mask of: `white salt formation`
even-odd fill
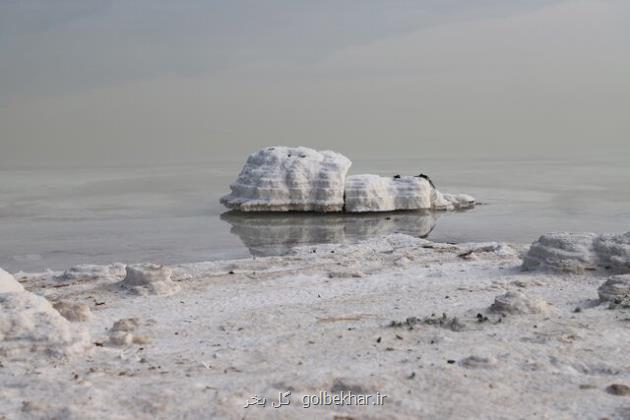
[[[57,280],[68,281],[86,281],[104,279],[121,280],[125,275],[125,265],[120,263],[116,263],[111,265],[101,265],[83,264],[74,266],[65,271],[62,275],[56,277]]]
[[[0,293],[17,292],[25,291],[24,290],[23,286],[15,279],[13,275],[0,268]]]
[[[126,346],[132,344],[147,344],[151,339],[147,336],[137,335],[136,332],[140,326],[140,320],[137,318],[128,318],[126,319],[121,319],[115,322],[110,330],[109,337],[109,343],[114,346]]]
[[[594,244],[594,248],[599,258],[601,265],[614,271],[625,273],[630,273],[630,231],[622,234],[604,234],[595,239]]]
[[[91,311],[88,305],[84,303],[79,303],[64,301],[58,301],[53,304],[54,309],[58,311],[63,317],[70,321],[75,322],[84,322],[90,320],[91,316]]]
[[[34,355],[44,355],[56,357],[69,356],[79,354],[91,346],[89,336],[86,330],[71,324],[56,311],[47,299],[29,292],[24,291],[12,293],[0,293],[0,356],[15,360],[25,360]]]
[[[352,163],[345,156],[331,151],[319,152],[309,148],[301,147],[294,148],[277,146],[263,149],[249,156],[237,179],[230,187],[232,192],[221,199],[221,203],[230,208],[246,211],[298,211],[337,212],[343,209],[343,194],[346,175]]]
[[[263,149],[249,156],[237,179],[230,187],[232,192],[221,199],[221,203],[230,208],[245,211],[270,211],[357,212],[377,212],[401,210],[454,210],[468,208],[474,206],[475,200],[467,195],[440,194],[426,176],[386,178],[376,175],[357,175],[345,177],[352,163],[343,155],[330,151],[319,152],[305,147],[292,148],[277,146]]]
[[[615,301],[621,299],[630,299],[630,275],[617,275],[611,277],[603,284],[598,289],[599,297],[601,301]]]
[[[413,177],[389,178],[376,175],[355,175],[348,177],[345,185],[346,205],[346,211],[353,212],[385,211],[419,209],[430,209],[433,189],[426,179]]]
[[[538,297],[526,295],[525,293],[511,291],[495,297],[495,302],[491,305],[490,310],[496,312],[503,313],[524,314],[545,313],[549,308],[548,303]]]
[[[129,318],[127,319],[122,319],[115,322],[110,330],[109,338],[112,345],[117,346],[121,346],[128,345],[132,344],[133,340],[133,333],[139,326],[139,320],[136,318]]]
[[[56,300],[91,305],[95,318],[86,325],[94,336],[91,354],[61,362],[30,351],[33,341],[12,338],[9,342],[33,356],[25,364],[0,355],[0,419],[43,418],[77,419],[214,418],[257,418],[280,413],[282,418],[333,418],[335,414],[357,418],[530,418],[533,412],[544,418],[627,418],[630,357],[630,337],[625,298],[588,309],[599,285],[612,276],[590,271],[581,276],[556,273],[514,272],[521,260],[504,244],[445,244],[399,234],[353,243],[339,243],[295,248],[291,256],[192,263],[172,267],[172,278],[187,279],[180,294],[169,297],[132,298],[104,278],[76,286],[47,281],[55,273],[21,273],[17,276],[27,289],[52,295]],[[367,393],[383,392],[395,399],[380,406],[334,407],[313,403],[307,411],[295,398],[325,390],[357,390]],[[482,306],[489,307],[496,295],[520,289],[554,303],[547,314],[511,315],[519,300],[496,299],[501,313],[484,313]],[[321,220],[340,218],[366,220],[405,217],[411,214],[306,215]],[[274,410],[276,392],[292,389],[293,403]],[[252,392],[268,397],[267,407],[246,407]],[[4,325],[6,311],[15,319],[17,311],[0,306],[0,325]],[[46,323],[24,322],[21,330],[31,331]],[[379,375],[373,375],[374,360],[379,362]],[[475,261],[462,259],[471,250]],[[30,310],[20,304],[19,313]],[[7,345],[2,335],[0,349]],[[348,276],[364,273],[360,279]]]
[[[438,210],[461,210],[468,209],[474,207],[476,203],[475,198],[467,194],[457,194],[445,193],[440,195],[442,195],[442,199],[436,199],[433,203],[433,209]],[[438,195],[440,194],[438,191]]]
[[[592,233],[570,233],[562,232],[560,233],[550,233],[543,235],[536,241],[532,245],[523,260],[523,268],[529,270],[537,269],[538,268],[569,272],[580,272],[590,269],[595,269],[597,265],[597,257],[594,250],[593,245],[596,235]]]
[[[149,264],[138,264],[136,265],[128,265],[126,268],[126,275],[124,279],[121,283],[121,286],[132,291],[137,294],[142,295],[170,295],[180,290],[179,285],[171,280],[171,269],[163,265]]]
[[[12,359],[23,360],[36,353],[54,356],[64,356],[79,353],[91,345],[86,331],[73,327],[52,307],[50,302],[44,298],[24,290],[23,286],[9,273],[0,268],[0,356]]]
[[[345,188],[345,211],[350,212],[377,212],[401,210],[452,210],[472,207],[475,199],[466,195],[460,195],[442,194],[432,186],[426,178],[412,176],[398,177],[384,177],[376,175],[354,175],[347,178]]]
[[[550,233],[543,235],[533,243],[523,260],[523,268],[529,270],[540,268],[568,272],[582,272],[586,270],[595,270],[600,269],[609,270],[620,273],[630,273],[630,233],[597,235],[593,233]]]

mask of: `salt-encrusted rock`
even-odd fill
[[[377,212],[401,210],[450,210],[468,208],[474,206],[474,199],[467,195],[442,194],[434,188],[426,178],[409,176],[399,177],[384,177],[376,175],[353,175],[347,177],[345,188],[345,212]]]
[[[443,199],[439,199],[439,192],[438,197],[433,204],[433,209],[438,210],[462,210],[474,207],[476,202],[475,198],[467,194],[453,194],[447,193],[441,194]]]
[[[163,295],[170,295],[180,290],[179,285],[171,280],[171,269],[165,266],[153,264],[139,264],[135,265],[127,265],[126,270],[126,275],[124,279],[121,283],[121,286],[132,291],[137,294],[142,295],[148,295],[152,294]]]
[[[303,211],[326,212],[377,212],[401,210],[454,210],[474,207],[475,201],[471,196],[463,194],[443,194],[436,190],[430,180],[425,175],[387,178],[376,175],[357,175],[346,177],[351,162],[344,156],[331,151],[318,152],[304,147],[293,148],[277,146],[263,149],[249,156],[237,180],[231,186],[232,193],[220,199],[227,207],[243,211]]]
[[[110,344],[114,346],[124,346],[132,344],[146,344],[151,341],[149,336],[138,335],[134,334],[140,325],[140,322],[138,318],[128,318],[126,319],[121,319],[115,322],[110,330],[109,339]]]
[[[581,272],[585,270],[605,269],[620,273],[630,273],[630,232],[622,234],[609,234],[597,235],[593,233],[552,233],[541,236],[539,240],[533,243],[523,262],[523,268],[530,269],[542,268],[568,272]]]
[[[591,233],[563,233],[549,233],[541,236],[537,241],[533,243],[523,260],[523,268],[528,270],[541,269],[548,269],[567,272],[580,272],[591,269],[596,269],[598,265],[598,258],[594,249],[594,241],[598,235]]]
[[[337,212],[343,209],[344,201],[343,197],[346,174],[352,162],[343,155],[330,151],[319,152],[309,148],[276,146],[263,149],[249,156],[236,181],[230,187],[232,192],[221,199],[221,203],[230,208],[246,211],[298,211]]]
[[[54,309],[50,302],[43,297],[25,291],[12,293],[0,293],[0,356],[15,360],[25,360],[34,356],[37,360],[42,355],[57,357],[70,356],[82,353],[91,346],[90,338],[86,330],[69,322]]]
[[[0,268],[0,293],[17,292],[25,291],[24,290],[23,286],[15,279],[13,275]]]
[[[433,190],[427,179],[411,177],[391,178],[374,175],[354,175],[347,178],[345,189],[346,202],[345,211],[352,212],[391,211],[399,209],[403,210],[420,209],[430,209]]]
[[[54,277],[56,280],[69,281],[84,281],[104,279],[114,281],[118,281],[125,276],[125,265],[121,263],[117,263],[110,265],[101,265],[83,264],[74,266],[66,270],[62,275]]]
[[[109,343],[113,346],[127,346],[133,343],[133,333],[122,332],[114,332],[110,333],[109,339]]]
[[[520,292],[511,291],[502,295],[496,296],[493,304],[491,305],[490,310],[494,312],[518,314],[526,314],[543,313],[549,310],[549,304],[542,299],[534,296],[530,296]]]
[[[614,271],[624,273],[630,273],[630,231],[622,234],[603,234],[596,238],[594,242],[594,248],[599,258],[601,265]]]
[[[139,326],[139,320],[136,318],[129,318],[127,319],[122,319],[115,322],[110,330],[109,339],[111,344],[115,346],[121,346],[128,345],[132,344],[133,340],[133,333]]]
[[[91,317],[91,311],[88,305],[84,303],[76,303],[64,301],[58,301],[53,304],[54,309],[58,311],[63,317],[72,322],[83,322],[88,321]]]
[[[598,288],[599,297],[601,301],[615,301],[621,299],[630,299],[630,274],[624,275],[616,275],[609,278]]]

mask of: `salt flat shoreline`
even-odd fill
[[[172,282],[143,295],[121,286],[125,266],[83,266],[65,273],[14,274],[26,290],[53,302],[72,321],[62,334],[89,334],[89,341],[79,350],[60,356],[69,340],[40,335],[38,347],[19,341],[17,351],[2,359],[0,370],[0,418],[297,418],[593,418],[630,418],[630,399],[624,386],[630,386],[630,312],[628,308],[599,301],[597,289],[608,277],[606,272],[588,271],[577,274],[522,270],[522,255],[529,246],[498,243],[446,245],[399,234],[348,245],[325,245],[296,248],[292,255],[169,266]],[[303,405],[304,398],[324,392],[387,396],[381,405]],[[289,392],[290,403],[274,409],[280,394]],[[245,408],[256,397],[267,402]]]

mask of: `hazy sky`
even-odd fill
[[[530,155],[595,152],[600,156],[630,153],[630,0],[307,0],[0,0],[0,165],[185,161],[240,157],[264,145],[281,144],[338,149],[351,157],[416,156],[456,153],[465,156],[502,155]]]

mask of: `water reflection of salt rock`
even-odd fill
[[[426,237],[433,229],[439,216],[431,212],[406,212],[391,214],[376,214],[372,213],[360,214],[318,214],[308,213],[264,214],[242,213],[231,211],[221,214],[221,219],[231,224],[231,233],[238,236],[254,256],[285,255],[295,246],[328,243],[340,243],[361,240],[376,236],[397,233],[403,233],[418,237]]]
[[[298,211],[337,212],[342,211],[344,203],[343,193],[346,175],[352,163],[345,156],[331,151],[319,152],[309,148],[301,147],[294,148],[277,146],[263,149],[249,156],[236,181],[230,187],[232,192],[221,199],[221,203],[230,208],[245,211]]]
[[[350,212],[381,212],[399,210],[454,210],[474,207],[475,199],[465,194],[443,194],[433,187],[431,183],[427,178],[416,176],[408,176],[391,178],[374,175],[354,175],[347,177],[345,188],[345,211]]]

